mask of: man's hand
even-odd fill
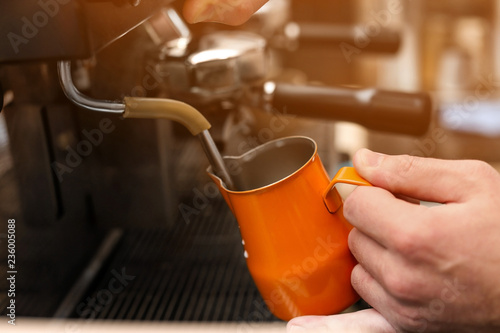
[[[365,310],[344,314],[329,316],[308,316],[298,317],[290,321],[287,326],[287,332],[292,333],[300,333],[304,332],[315,333],[395,333],[394,328],[374,309]]]
[[[347,199],[344,206],[344,214],[354,227],[349,236],[349,247],[359,263],[354,269],[352,275],[352,284],[362,298],[375,308],[348,315],[356,322],[350,322],[344,314],[325,317],[305,317],[292,320],[288,327],[291,332],[305,326],[316,332],[315,324],[325,327],[334,328],[338,332],[500,332],[500,175],[486,163],[477,161],[450,161],[404,156],[386,156],[362,149],[354,158],[354,164],[358,172],[375,187],[358,187]],[[414,204],[402,198],[410,198],[441,203],[443,205],[428,207]]]
[[[184,16],[188,23],[209,22],[216,22],[231,25],[239,25],[247,21],[251,15],[267,2],[267,0],[185,0],[183,11]]]

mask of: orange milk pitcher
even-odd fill
[[[350,282],[351,271],[357,263],[348,248],[347,239],[352,226],[344,219],[342,208],[342,200],[334,185],[340,182],[358,185],[370,185],[351,168],[342,168],[331,182],[318,155],[316,142],[308,137],[287,137],[263,144],[238,157],[225,157],[224,160],[231,174],[236,190],[227,189],[221,179],[214,175],[210,167],[208,171],[239,223],[248,269],[269,309],[277,317],[284,320],[303,315],[325,315],[338,313],[353,304],[359,299]]]

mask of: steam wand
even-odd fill
[[[177,121],[186,127],[193,135],[198,137],[215,174],[220,177],[228,189],[234,189],[234,185],[224,162],[208,130],[211,126],[207,119],[197,110],[188,104],[179,101],[168,99],[125,97],[123,101],[111,101],[94,99],[83,94],[74,86],[71,74],[71,63],[68,61],[60,61],[58,64],[58,72],[61,85],[66,96],[75,104],[85,109],[93,111],[111,113],[122,113],[124,118],[150,118],[154,119],[161,118]]]

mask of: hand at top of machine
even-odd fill
[[[249,19],[251,15],[267,2],[267,0],[236,0],[221,2],[209,0],[188,0],[185,2],[183,12],[186,19],[189,23],[208,22],[217,22],[232,25],[238,25],[243,23]]]

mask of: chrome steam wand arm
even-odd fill
[[[74,86],[71,74],[71,63],[68,61],[62,61],[58,63],[58,71],[61,85],[66,96],[75,104],[85,109],[93,111],[112,113],[120,113],[126,118],[163,118],[179,122],[186,127],[193,135],[198,137],[201,143],[205,153],[216,175],[220,177],[228,189],[234,189],[232,180],[221,156],[208,130],[211,126],[207,120],[199,111],[187,104],[179,101],[168,99],[144,98],[127,97],[121,102],[94,99],[83,94]]]
[[[124,102],[100,100],[89,97],[81,93],[74,85],[71,72],[71,61],[60,61],[58,64],[58,73],[61,86],[67,98],[75,104],[85,109],[93,111],[113,113],[123,113],[125,109],[125,106]]]

